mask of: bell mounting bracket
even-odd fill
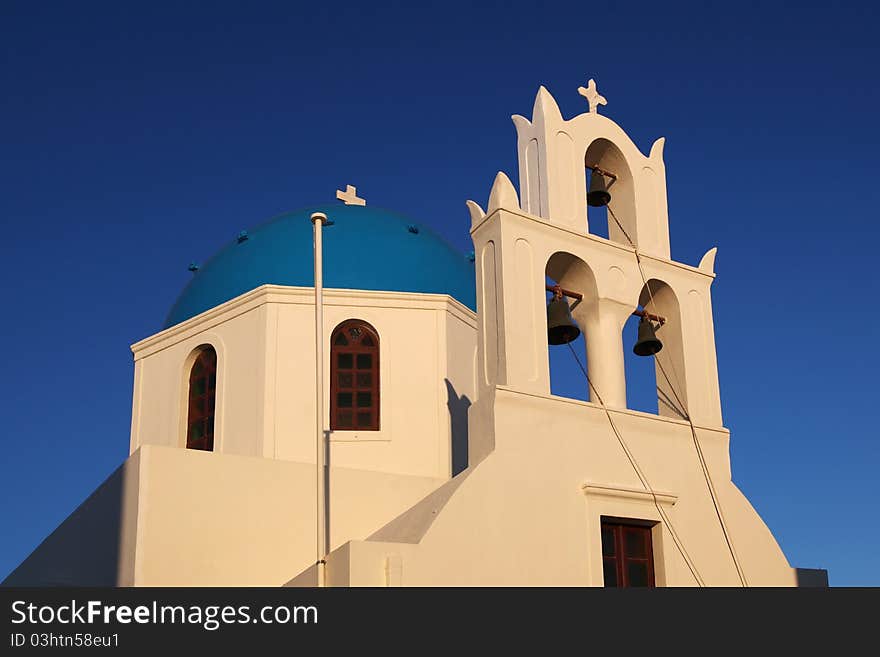
[[[545,285],[546,291],[553,292],[557,298],[564,296],[571,298],[578,302],[583,301],[583,294],[563,288],[558,285]],[[632,312],[632,316],[644,317],[657,322],[662,326],[666,321],[665,317],[648,312],[643,309],[638,309]]]
[[[614,174],[595,165],[585,165],[586,168],[591,170],[594,172],[610,178],[614,181],[617,181],[617,176]]]

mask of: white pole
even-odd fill
[[[317,520],[317,541],[316,545],[317,557],[317,587],[326,586],[326,549],[325,472],[324,396],[323,367],[324,363],[323,324],[322,236],[322,228],[328,217],[324,213],[316,212],[311,215],[314,239],[314,280],[315,302],[316,374],[316,414],[317,440],[316,444],[317,504],[316,512]]]

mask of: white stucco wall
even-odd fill
[[[218,355],[215,451],[225,454],[247,455],[309,463],[315,461],[314,297],[310,289],[264,286],[134,345],[135,373],[131,452],[146,444],[185,447],[186,388],[192,352],[201,344],[213,344]],[[380,336],[380,431],[332,431],[330,460],[337,466],[432,477],[449,477],[452,466],[452,421],[448,402],[450,386],[458,396],[474,400],[472,358],[458,359],[457,354],[472,354],[475,347],[475,320],[472,311],[445,295],[327,289],[325,293],[325,381],[329,382],[330,362],[329,337],[335,327],[347,319],[361,319],[371,324]],[[329,384],[325,388],[325,426],[329,426]]]
[[[5,580],[4,585],[31,586],[279,586],[316,561],[316,466],[278,459],[213,453],[147,444],[138,449]],[[333,467],[330,472],[330,548],[336,548],[352,538],[365,538],[441,484],[443,480]]]
[[[138,492],[140,485],[140,452],[132,455],[122,464],[48,536],[31,553],[1,584],[5,586],[130,586],[134,584],[135,557],[137,542],[138,512]]]
[[[660,515],[652,495],[646,492],[612,430],[604,410],[595,404],[498,388],[494,396],[495,450],[467,476],[441,509],[421,508],[429,528],[416,539],[406,529],[417,523],[396,521],[401,537],[396,541],[392,532],[380,532],[380,540],[356,541],[329,559],[331,577],[343,584],[387,586],[386,567],[388,558],[399,559],[400,585],[505,585],[602,586],[600,518],[606,516],[656,521],[653,534],[656,579],[659,586],[740,586],[740,580],[714,508],[687,423],[634,411],[612,411],[614,422],[655,493],[665,516]],[[728,455],[729,435],[726,430],[698,427],[698,434],[735,550],[749,585],[794,586],[795,574],[765,524],[731,482]],[[688,561],[672,538],[674,530]]]
[[[146,446],[140,449],[141,460],[138,508],[138,535],[134,583],[143,586],[209,586],[222,585],[277,586],[316,561],[316,539],[315,466],[278,459],[218,454],[191,450]],[[365,537],[442,483],[437,479],[335,467],[330,470],[330,546],[335,549],[351,537]]]

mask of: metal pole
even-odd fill
[[[316,562],[317,568],[317,587],[326,587],[326,549],[325,472],[324,395],[324,375],[323,312],[322,247],[322,228],[327,219],[325,213],[315,212],[310,216],[313,224],[314,247],[315,330],[316,364],[316,423],[317,431],[316,452],[317,506],[316,510],[317,522]]]

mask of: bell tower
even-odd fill
[[[597,93],[594,80],[586,87],[578,90],[589,101],[589,110],[569,121],[564,120],[554,99],[544,87],[540,88],[534,105],[532,122],[518,115],[512,117],[517,130],[522,209],[558,225],[580,232],[590,228],[585,222],[587,203],[585,190],[587,167],[594,167],[614,175],[609,188],[611,195],[610,205],[622,227],[613,222],[609,223],[609,238],[616,243],[629,244],[631,239],[643,254],[670,258],[665,172],[663,154],[664,138],[656,140],[648,156],[644,156],[618,125],[598,112],[598,105],[607,102]]]
[[[566,121],[553,97],[543,86],[538,90],[531,121],[517,114],[512,117],[518,134],[519,194],[508,177],[499,171],[492,187],[487,210],[468,200],[476,262],[478,326],[478,388],[485,395],[496,385],[545,396],[550,394],[546,298],[547,279],[576,295],[568,297],[573,318],[585,336],[591,400],[619,410],[627,407],[623,352],[622,329],[633,312],[654,318],[662,350],[655,355],[659,414],[719,428],[722,424],[710,294],[716,249],[709,250],[697,267],[671,260],[662,137],[656,140],[646,157],[617,124],[597,111],[605,102],[592,80],[578,91],[587,99],[589,110]],[[608,195],[608,239],[590,233],[587,214],[589,174],[606,183]]]

